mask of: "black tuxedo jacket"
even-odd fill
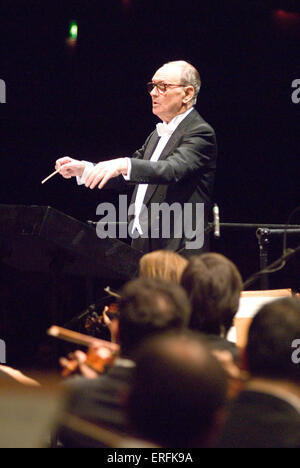
[[[124,407],[124,398],[128,391],[130,384],[134,367],[126,367],[115,364],[105,373],[100,375],[95,379],[88,379],[82,376],[76,376],[68,379],[63,384],[66,394],[64,411],[67,415],[76,416],[84,420],[108,429],[125,435],[128,429]],[[79,430],[73,429],[64,424],[64,418],[58,422],[53,435],[52,442],[52,448],[102,448],[106,446],[93,438],[89,437]]]
[[[232,404],[227,421],[220,440],[217,446],[220,448],[300,448],[300,413],[286,401],[279,398],[273,395],[256,391],[248,391],[246,390],[241,392],[237,398]]]
[[[211,207],[211,201],[216,167],[217,147],[215,133],[213,129],[200,115],[194,108],[179,125],[171,136],[158,161],[149,161],[159,140],[159,137],[156,130],[150,134],[142,148],[134,153],[131,160],[132,167],[131,171],[130,182],[136,184],[131,201],[131,206],[135,201],[138,184],[143,183],[149,184],[144,200],[145,209],[140,218],[149,218],[146,223],[145,236],[132,240],[132,247],[146,252],[161,249],[167,249],[181,252],[186,249],[186,241],[193,240],[197,211],[197,204],[204,203],[204,217],[200,229],[206,226]],[[172,217],[169,234],[162,236],[164,219],[156,210],[152,218],[151,214],[153,205],[166,203],[170,206],[175,203],[184,211],[185,204],[189,203],[189,207],[186,211],[187,218],[183,224],[183,214],[181,217],[176,214]],[[193,254],[200,252],[193,249],[189,252]]]

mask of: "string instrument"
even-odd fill
[[[85,314],[87,317],[84,323],[84,327],[86,331],[89,335],[105,337],[105,339],[107,335],[109,338],[109,333],[107,329],[109,322],[114,318],[118,318],[119,314],[117,302],[113,302],[113,300],[119,299],[121,296],[116,292],[110,289],[110,287],[107,287],[103,290],[108,293],[112,302],[106,304],[103,309],[103,303],[101,300],[101,304],[92,304],[87,310]],[[102,306],[100,311],[100,305]]]
[[[88,350],[84,364],[88,366],[98,373],[103,373],[108,366],[112,365],[115,359],[118,355],[120,349],[118,344],[73,331],[65,328],[53,325],[48,329],[47,334],[53,337],[61,339],[69,342],[88,347]],[[62,358],[60,361],[63,367],[62,376],[66,377],[77,371],[79,367],[79,360],[73,357],[73,359]]]
[[[117,293],[117,292],[113,290],[108,286],[105,289],[104,287],[104,291],[108,293],[110,295],[116,298],[120,299],[121,297],[121,295]]]
[[[91,305],[89,314],[84,323],[84,328],[87,333],[92,336],[96,337],[100,336],[106,338],[106,335],[109,339],[109,329],[108,331],[110,321],[115,318],[118,318],[119,314],[118,307],[117,303],[112,302],[111,304],[105,305],[103,309],[100,313],[95,309]]]

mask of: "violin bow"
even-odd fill
[[[103,340],[87,335],[80,333],[54,325],[47,330],[47,334],[53,337],[76,344],[85,346],[89,347],[93,344],[97,344],[107,348],[114,352],[119,352],[119,346],[118,344]]]

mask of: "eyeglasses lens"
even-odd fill
[[[166,92],[166,85],[163,83],[156,83],[151,82],[147,83],[147,89],[150,94],[155,87],[156,87],[158,91],[158,92],[162,93]]]

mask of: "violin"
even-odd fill
[[[85,319],[84,327],[89,335],[98,336],[102,336],[108,333],[107,328],[109,329],[110,322],[115,318],[118,318],[119,316],[118,304],[113,302],[110,304],[105,306],[100,314],[95,310],[91,311],[89,316]]]
[[[117,301],[121,296],[108,286],[103,290],[108,294],[108,297],[103,298],[93,304],[89,305],[85,311],[73,319],[64,326],[67,328],[73,328],[73,326],[76,322],[78,328],[78,322],[85,318],[79,327],[84,329],[83,333],[86,333],[95,337],[110,341],[110,337],[109,322],[114,318],[118,318],[119,315],[118,310],[118,305]]]
[[[74,353],[70,360],[66,358],[61,358],[60,363],[63,367],[62,376],[66,377],[77,371],[81,363],[83,363],[89,367],[94,371],[98,373],[103,373],[108,367],[112,365],[114,361],[119,354],[120,348],[118,344],[96,338],[54,325],[48,329],[47,334],[53,337],[77,344],[85,346],[89,348],[84,360],[80,360]]]

